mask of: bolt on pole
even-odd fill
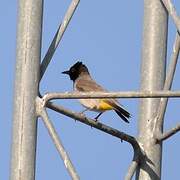
[[[11,159],[11,170],[10,179],[13,180],[21,180],[19,179],[34,180],[35,178],[35,168],[36,146],[37,122],[37,118],[35,104],[35,99],[38,94],[39,76],[39,72],[41,52],[42,21],[43,7],[43,0],[19,0],[18,15],[17,38],[16,63],[15,85],[14,90],[14,100],[13,129],[12,136]]]
[[[166,11],[160,0],[144,0],[144,14],[143,37],[142,55],[141,74],[141,90],[162,90],[164,85],[166,64],[167,35],[168,25],[168,16]],[[142,144],[148,159],[144,162],[141,163],[137,172],[136,177],[137,180],[160,180],[161,176],[161,166],[162,148],[162,144],[156,144],[153,137],[154,128],[155,122],[155,118],[159,104],[160,99],[150,98],[145,99],[141,99],[140,104],[139,129],[139,133],[138,140]]]

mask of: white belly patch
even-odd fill
[[[103,112],[99,110],[98,111],[99,101],[98,99],[97,99],[79,99],[79,100],[82,105],[90,110],[99,112]]]

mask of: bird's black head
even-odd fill
[[[81,62],[77,61],[79,62],[75,63],[68,71],[61,72],[64,74],[68,74],[69,75],[71,80],[75,81],[80,75],[85,74],[89,74],[88,68]]]

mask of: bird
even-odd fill
[[[87,66],[80,61],[79,61],[72,65],[69,70],[61,72],[63,73],[61,74],[67,74],[73,82],[73,88],[74,92],[109,92],[106,90],[101,86],[92,78],[88,69]],[[82,113],[86,111],[87,110],[98,112],[100,113],[94,118],[97,121],[100,116],[106,111],[110,110],[114,110],[118,115],[121,119],[127,123],[129,123],[129,120],[128,120],[131,116],[131,114],[121,106],[117,100],[118,99],[106,98],[100,99],[96,98],[98,99],[79,99],[80,103],[85,107],[85,109]]]

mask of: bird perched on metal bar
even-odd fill
[[[103,88],[103,87],[96,83],[96,81],[92,79],[92,78],[87,67],[81,62],[78,61],[78,62],[73,65],[69,70],[62,72],[63,74],[67,74],[73,82],[74,91],[77,92],[109,92]],[[102,113],[108,110],[114,110],[121,118],[123,120],[128,123],[129,123],[128,119],[131,117],[130,113],[123,108],[118,102],[116,99],[102,98],[104,99],[79,99],[80,103],[86,108],[85,111],[88,110],[94,111],[100,113],[95,117],[96,121]]]

